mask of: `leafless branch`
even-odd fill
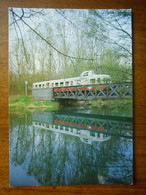
[[[61,55],[65,57],[66,57],[78,60],[82,60],[93,61],[97,59],[80,58],[73,56],[68,55],[63,53],[60,51],[55,47],[41,35],[35,30],[27,23],[22,19],[24,18],[22,18],[11,9],[11,10],[15,16],[17,16],[19,19],[20,20],[30,29],[39,37],[44,41],[54,50]],[[15,21],[16,23],[16,20]]]

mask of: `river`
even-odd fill
[[[133,184],[133,127],[132,118],[128,116],[115,116],[104,113],[101,113],[92,109],[60,109],[56,111],[11,112],[10,113],[10,186],[24,186],[47,185],[60,185],[83,184]]]

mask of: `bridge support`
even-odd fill
[[[33,89],[32,92],[32,96],[34,100],[40,101],[44,101],[48,100],[49,101],[53,101],[54,100],[53,95],[53,88],[42,88],[44,89],[40,88],[42,89]]]

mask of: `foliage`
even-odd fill
[[[109,74],[114,82],[122,82],[132,80],[132,54],[131,17],[131,10],[58,10],[52,9],[48,10],[32,9],[14,9],[10,9],[10,87],[10,94],[24,94],[25,88],[24,83],[26,79],[28,82],[28,93],[31,94],[32,90],[32,83],[47,80],[79,76],[84,71],[93,69],[96,74]]]
[[[115,124],[116,127],[114,129],[114,121],[109,127],[105,126],[107,129],[107,135],[105,132],[104,136],[110,136],[110,139],[106,141],[94,141],[90,144],[83,143],[78,136],[70,135],[67,133],[58,133],[45,128],[47,126],[36,127],[32,125],[32,121],[42,122],[48,126],[53,123],[54,118],[51,112],[45,113],[46,119],[42,118],[42,112],[37,112],[34,117],[31,113],[20,115],[13,113],[10,116],[10,161],[11,165],[15,165],[16,168],[10,181],[15,185],[13,180],[17,175],[19,170],[17,168],[18,164],[26,172],[26,176],[34,178],[37,183],[36,185],[57,185],[86,184],[128,184],[132,183],[132,165],[133,154],[132,150],[133,148],[132,139],[122,137],[120,132],[124,132],[124,135],[128,135],[129,130],[119,129],[121,122]],[[24,185],[25,180],[22,179],[21,183]],[[119,136],[115,136],[117,131],[119,132]],[[101,134],[104,132],[98,132],[98,136]],[[102,122],[101,120],[101,125],[106,125]],[[32,178],[29,182],[33,181]],[[95,130],[91,130],[92,133]],[[129,127],[125,128],[129,129]]]
[[[44,109],[51,110],[56,109],[60,106],[59,105],[57,102],[47,101],[34,101],[31,96],[10,96],[10,111],[15,110],[15,111],[20,110],[24,110],[22,109],[27,110],[40,109]]]
[[[111,99],[105,100],[97,99],[99,100],[92,100],[91,104],[92,108],[96,108],[96,111],[97,109],[99,114],[116,115],[120,116],[121,115],[128,116],[132,117],[133,115],[133,103],[132,99],[113,99],[115,100]]]

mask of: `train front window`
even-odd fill
[[[88,76],[89,74],[89,72],[85,72],[84,71],[83,76]]]

